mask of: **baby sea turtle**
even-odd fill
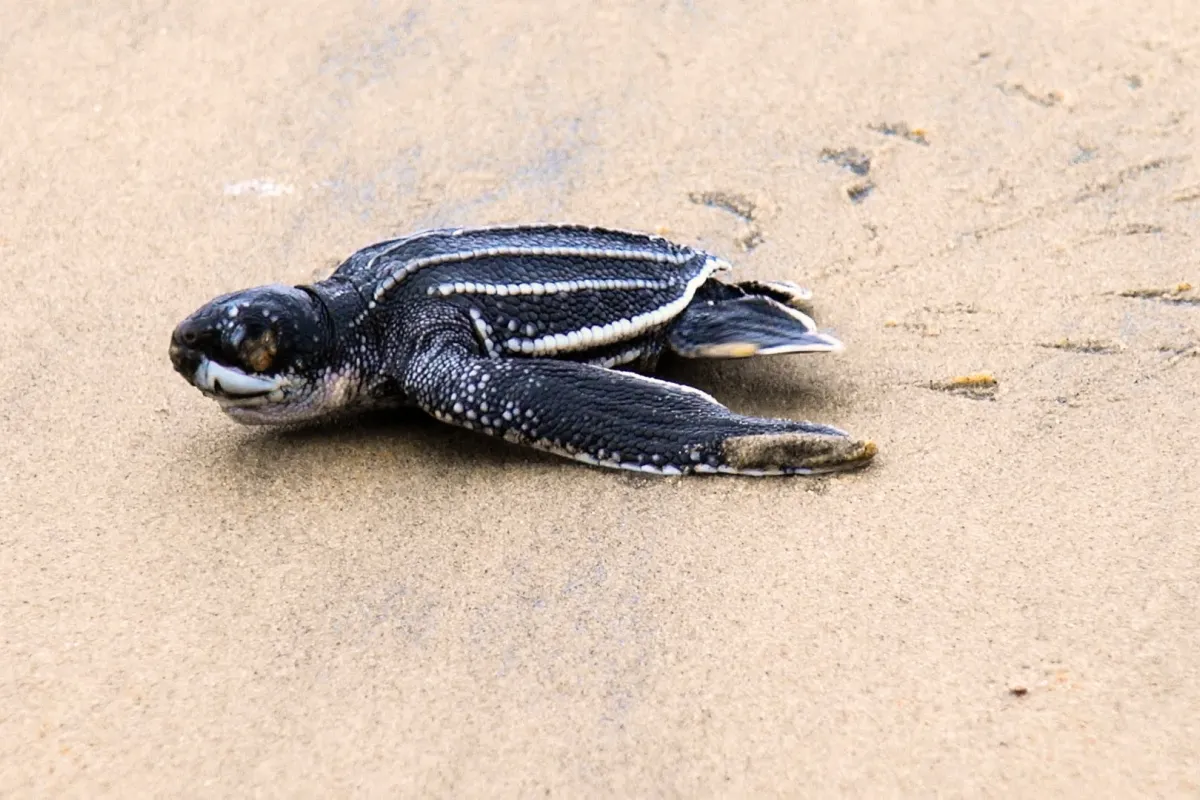
[[[260,287],[218,297],[181,322],[172,334],[170,356],[176,370],[240,423],[267,424],[308,420],[351,407],[416,404],[436,419],[595,465],[664,474],[717,473],[768,475],[823,473],[863,466],[876,454],[875,445],[823,424],[737,415],[701,390],[647,376],[665,349],[688,358],[727,358],[840,350],[840,341],[817,330],[806,310],[810,293],[788,282],[722,282],[713,276],[730,268],[721,258],[654,236],[589,227],[548,225],[434,230],[371,245],[353,254],[327,279],[311,285]]]

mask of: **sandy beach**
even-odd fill
[[[174,4],[63,1],[13,4],[0,27],[0,449],[0,797],[1082,797],[1200,796],[1200,180],[1200,12],[1186,2],[760,2],[323,2]],[[674,367],[673,373],[742,412],[829,422],[879,444],[877,462],[860,473],[810,479],[660,478],[588,468],[401,413],[283,433],[239,427],[173,372],[166,352],[172,326],[214,295],[263,283],[313,281],[364,244],[432,226],[571,221],[650,231],[721,254],[746,278],[788,279],[813,288],[818,319],[847,343],[844,353]]]

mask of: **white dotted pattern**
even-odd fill
[[[700,271],[685,287],[681,295],[671,302],[651,311],[628,318],[601,325],[588,326],[568,333],[557,333],[534,338],[511,337],[503,343],[509,352],[530,355],[550,355],[601,346],[637,336],[674,318],[690,303],[696,291],[720,264],[716,259],[709,259]]]
[[[585,291],[644,290],[661,290],[670,289],[678,285],[677,281],[634,279],[581,279],[568,281],[495,284],[475,282],[458,282],[441,284],[428,289],[427,294],[446,296],[457,294],[482,294],[498,296],[547,295]]]
[[[695,256],[691,252],[675,253],[643,250],[602,249],[574,247],[543,247],[515,246],[511,247],[496,247],[439,254],[407,262],[384,279],[376,288],[373,295],[374,302],[378,302],[397,285],[413,274],[425,268],[447,264],[460,263],[482,258],[507,257],[548,257],[626,260],[674,264],[683,264]]]
[[[608,356],[603,356],[588,360],[586,363],[607,368],[611,368],[627,364],[646,354],[646,349],[641,346],[636,346]]]

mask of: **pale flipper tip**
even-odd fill
[[[738,471],[782,470],[800,472],[828,472],[854,469],[870,463],[879,450],[872,440],[859,440],[849,436],[814,432],[785,432],[732,437],[724,441],[722,448],[725,464]]]

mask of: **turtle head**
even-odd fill
[[[177,372],[206,395],[215,398],[225,412],[238,421],[248,424],[282,423],[310,419],[332,410],[335,388],[328,379],[329,354],[333,351],[331,325],[321,300],[305,289],[273,284],[217,297],[183,320],[172,333],[169,355]]]

